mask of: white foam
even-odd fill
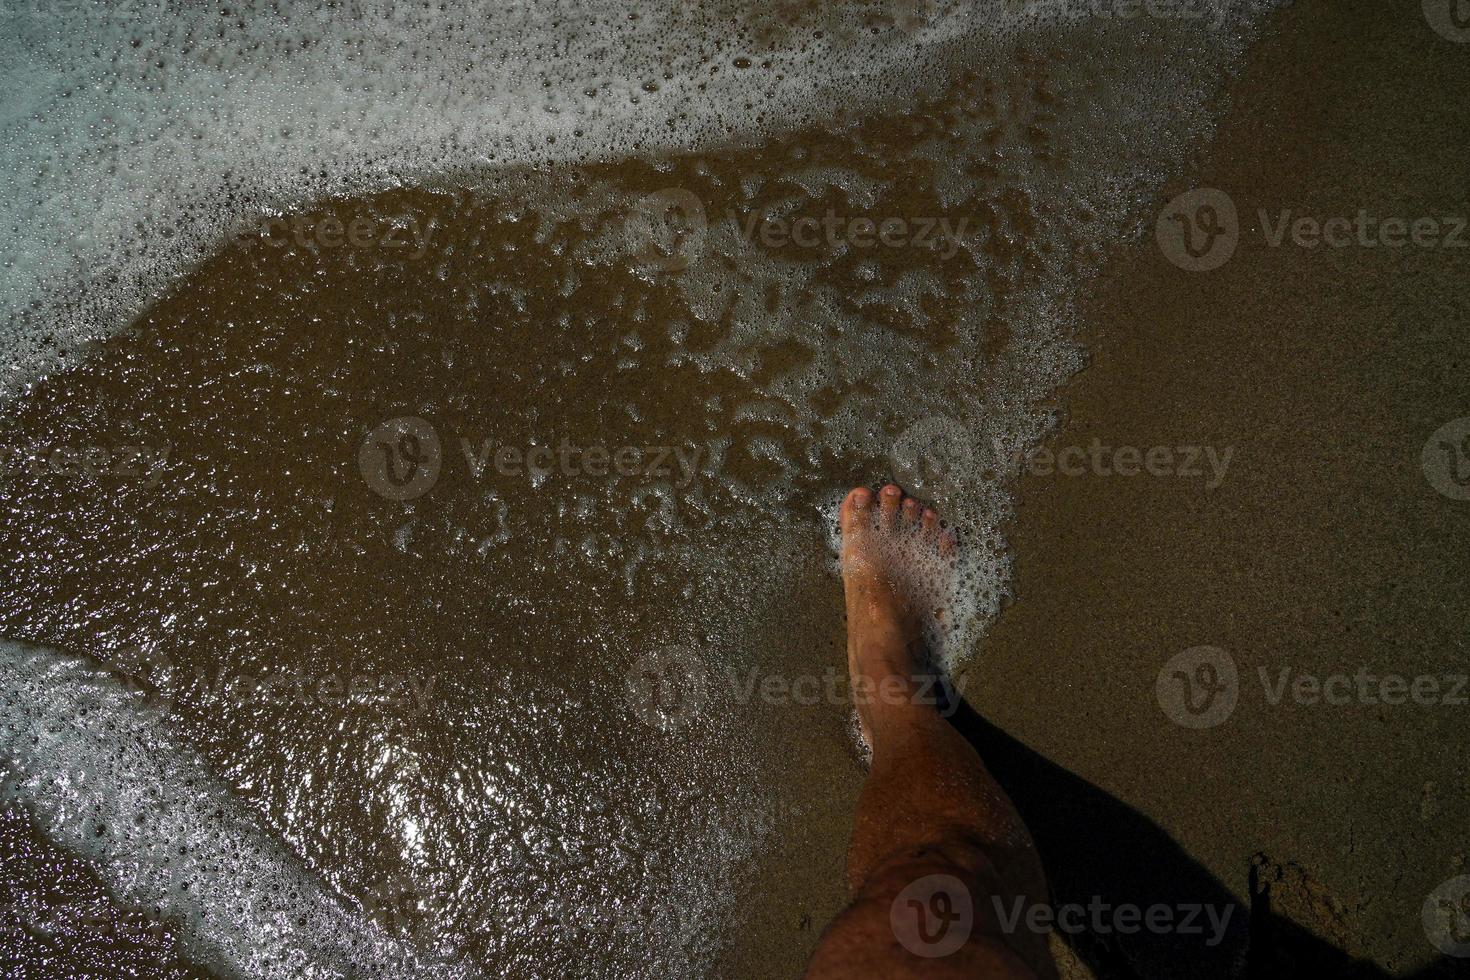
[[[346,907],[270,833],[262,829],[173,732],[164,714],[91,661],[42,648],[0,640],[0,800],[23,804],[50,839],[99,864],[113,892],[131,906],[147,909],[176,925],[185,950],[199,961],[215,964],[231,975],[254,978],[421,977],[448,978],[473,976],[464,968],[409,947]]]
[[[81,341],[111,333],[243,220],[300,206],[314,198],[429,182],[452,173],[490,166],[577,161],[699,146],[811,122],[833,112],[911,93],[934,71],[915,56],[926,47],[934,58],[953,37],[1005,25],[1011,3],[977,3],[977,18],[940,13],[905,28],[860,32],[863,16],[884,15],[887,3],[833,4],[803,28],[780,30],[780,15],[681,0],[641,3],[633,14],[620,0],[550,0],[546,2],[348,3],[332,11],[311,0],[283,0],[265,11],[157,0],[95,4],[81,0],[16,0],[0,16],[0,64],[8,105],[0,124],[0,303],[7,360],[0,392],[12,392]]]
[[[654,0],[630,9],[619,0],[480,1],[439,3],[351,2],[331,10],[312,0],[281,0],[263,12],[169,0],[12,0],[0,14],[0,78],[8,95],[0,127],[0,346],[6,353],[0,394],[13,392],[84,341],[113,332],[245,219],[298,207],[315,198],[423,183],[487,166],[576,162],[746,139],[882,104],[898,104],[935,85],[953,60],[981,58],[985,45],[1078,20],[1077,5],[1005,0],[893,0],[777,6]],[[1208,63],[1237,45],[1257,2],[1213,0],[1207,16],[1162,27],[1206,32],[1214,50],[1200,52],[1198,38],[1182,35]],[[1178,92],[1177,109],[1190,113],[1189,92]]]

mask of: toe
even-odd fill
[[[919,526],[921,507],[913,498],[905,498],[902,503],[901,514],[902,525],[907,529],[913,529]]]
[[[939,532],[939,521],[937,512],[930,508],[924,511],[922,519],[922,527],[925,534],[930,537],[936,537]]]
[[[852,490],[843,501],[840,511],[840,526],[845,536],[861,531],[870,525],[873,495],[867,487],[859,487]]]
[[[880,505],[881,523],[886,528],[892,528],[895,524],[903,495],[901,489],[892,483],[883,487],[880,493]]]

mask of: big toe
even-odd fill
[[[851,490],[841,505],[839,523],[845,539],[862,533],[871,527],[874,495],[867,487],[859,487]]]

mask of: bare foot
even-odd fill
[[[912,708],[920,676],[934,673],[922,640],[921,617],[925,611],[917,607],[917,596],[907,582],[899,556],[908,551],[952,558],[957,546],[953,532],[941,528],[937,513],[904,496],[899,487],[889,484],[876,495],[862,487],[852,490],[841,505],[842,556],[841,563],[846,595],[849,668],[863,736],[871,747],[875,712],[900,704]],[[863,697],[863,692],[876,692],[876,696]],[[941,610],[928,611],[942,617]]]

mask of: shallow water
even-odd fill
[[[745,56],[714,42],[688,64],[659,50],[648,23],[616,28],[627,51],[578,39],[553,57],[551,109],[527,110],[524,84],[499,120],[468,102],[497,97],[460,58],[536,48],[505,30],[483,43],[459,29],[432,58],[403,49],[436,30],[433,20],[370,34],[394,58],[433,64],[395,75],[367,54],[361,72],[393,80],[371,138],[327,135],[328,110],[187,91],[211,65],[206,31],[148,32],[149,50],[201,44],[178,66],[107,75],[113,91],[169,90],[168,98],[254,120],[263,135],[234,149],[207,125],[194,152],[169,122],[128,132],[121,157],[88,171],[84,144],[42,161],[41,140],[7,144],[12,161],[38,168],[8,247],[13,396],[0,411],[0,444],[9,448],[0,527],[0,636],[87,656],[6,647],[7,842],[36,834],[89,859],[96,885],[167,924],[161,944],[224,976],[408,974],[417,969],[514,976],[793,975],[843,899],[843,834],[862,773],[844,680],[841,614],[831,563],[831,512],[846,487],[895,476],[945,508],[965,544],[958,575],[927,577],[951,615],[931,635],[947,667],[965,660],[1006,592],[1007,459],[1051,424],[1056,387],[1083,363],[1073,310],[1106,253],[1138,240],[1144,204],[1211,127],[1210,100],[1248,33],[1250,12],[1182,20],[1043,17],[1000,3],[835,31],[803,7],[776,21],[711,6],[674,37],[708,39],[739,23]],[[137,213],[77,239],[44,190],[80,167],[81,205]],[[364,99],[358,70],[311,63],[289,92]],[[281,28],[279,64],[254,50],[230,65],[263,92],[300,61]],[[636,82],[616,111],[581,104],[570,88],[592,74]],[[70,52],[51,32],[59,88],[84,100]],[[261,189],[301,159],[303,135],[331,166]],[[557,37],[551,5],[537,9],[525,39]],[[150,186],[190,172],[168,207]],[[352,46],[353,29],[331,25],[323,46]],[[238,912],[210,899],[233,888],[245,896]],[[598,7],[577,23],[590,32],[610,16]],[[526,151],[515,140],[576,132]]]

